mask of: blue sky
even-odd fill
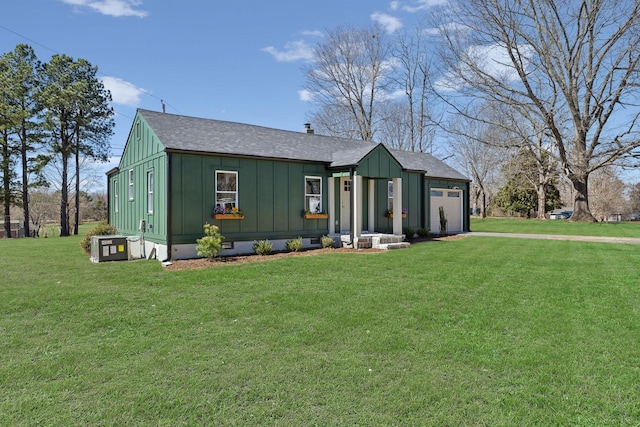
[[[311,47],[322,40],[323,33],[340,25],[363,27],[377,21],[390,32],[413,25],[432,4],[439,4],[442,0],[327,0],[311,2],[297,0],[259,1],[210,1],[192,0],[170,1],[134,0],[23,0],[4,2],[0,19],[0,53],[12,51],[19,42],[31,45],[41,61],[48,61],[54,53],[63,53],[75,58],[84,58],[99,69],[99,76],[113,95],[116,125],[111,144],[113,159],[103,170],[115,166],[124,146],[137,107],[161,111],[161,99],[166,103],[166,112],[247,123],[288,130],[302,130],[310,108],[301,95],[304,77],[300,69],[309,58]]]

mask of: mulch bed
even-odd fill
[[[268,255],[262,256],[254,254],[248,255],[242,255],[220,256],[211,261],[205,258],[171,261],[170,264],[165,265],[165,269],[173,271],[217,267],[257,262],[263,262],[278,259],[300,256],[312,256],[327,253],[353,253],[370,254],[384,252],[384,250],[376,249],[327,248],[318,248],[316,249],[308,249],[298,252],[278,252]],[[412,244],[434,241],[439,241],[456,240],[465,236],[463,235],[453,235],[453,236],[422,238],[410,240]]]

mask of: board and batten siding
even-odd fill
[[[204,223],[216,224],[227,241],[249,241],[265,239],[289,239],[299,237],[318,237],[328,233],[328,220],[309,220],[302,218],[305,207],[305,176],[316,176],[322,178],[323,198],[322,203],[323,209],[327,208],[328,184],[326,167],[320,164],[221,156],[171,153],[171,244],[183,244],[194,243],[197,238],[202,237]],[[213,218],[213,209],[215,201],[215,174],[217,170],[238,172],[238,207],[244,215],[244,220],[217,220]]]
[[[117,172],[109,176],[110,196],[111,207],[116,205],[114,186],[117,181],[118,206],[117,213],[115,207],[110,210],[109,223],[117,228],[118,232],[127,235],[137,235],[141,234],[139,229],[140,221],[144,220],[146,225],[145,237],[160,243],[166,243],[167,227],[166,196],[166,154],[156,135],[146,124],[142,118],[138,117],[129,135],[125,149]],[[148,196],[148,183],[147,179],[149,170],[153,172],[153,205],[151,214],[147,206]],[[132,201],[129,196],[129,170],[133,171],[133,183],[134,191]]]

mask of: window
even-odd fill
[[[346,192],[350,192],[351,190],[351,181],[349,180],[345,180],[344,183],[344,191]]]
[[[216,171],[216,185],[215,204],[216,208],[221,208],[225,211],[229,211],[234,208],[238,208],[238,186],[237,188],[238,173],[231,171]]]
[[[135,170],[131,169],[128,172],[128,198],[130,201],[135,199],[134,198],[134,171]]]
[[[113,184],[114,204],[114,211],[116,214],[119,210],[119,199],[118,186],[118,182],[116,179]]]
[[[153,203],[154,205],[154,193],[153,178],[154,174],[153,171],[148,171],[147,174],[147,213],[152,214],[154,210]]]
[[[306,176],[305,179],[305,209],[311,213],[320,213],[323,211],[322,206],[322,178],[318,177],[314,177]]]
[[[393,183],[392,181],[388,181],[388,210],[392,210],[393,208]]]
[[[437,190],[432,190],[431,192],[431,196],[434,197],[443,197],[443,191]]]
[[[454,191],[451,191],[447,192],[447,197],[454,198],[459,198],[460,196],[460,192]]]

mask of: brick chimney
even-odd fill
[[[311,128],[311,124],[309,123],[305,123],[304,126],[304,131],[302,132],[309,134],[314,134],[314,129]]]

